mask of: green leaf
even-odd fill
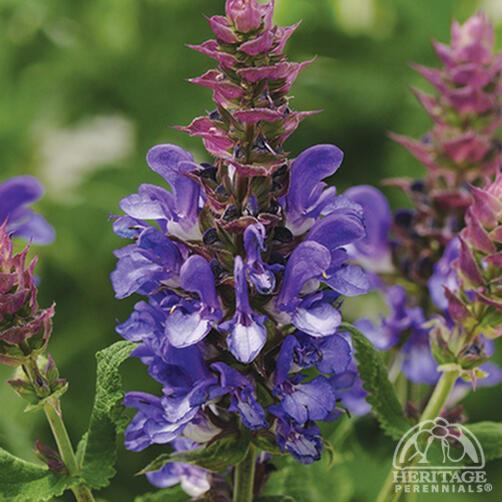
[[[176,487],[159,490],[155,492],[148,493],[135,498],[133,502],[186,502],[191,498],[181,489],[180,485]]]
[[[206,447],[193,450],[163,454],[159,456],[142,470],[137,474],[143,474],[158,470],[163,467],[166,463],[173,462],[179,462],[197,465],[206,469],[216,472],[222,471],[229,466],[238,464],[244,459],[249,447],[249,437],[243,436],[229,435],[211,443]]]
[[[277,443],[273,434],[267,431],[266,432],[260,433],[252,438],[253,444],[259,449],[270,454],[279,456],[286,455],[281,450]]]
[[[354,486],[347,466],[342,464],[334,466],[325,458],[310,465],[303,465],[288,457],[277,462],[278,471],[272,472],[265,488],[264,496],[270,497],[278,497],[278,501],[309,502],[324,502],[332,500],[338,502],[348,502],[352,499],[354,492]],[[263,502],[275,500],[271,498],[262,500]]]
[[[480,443],[485,455],[486,461],[502,458],[502,423],[492,422],[488,421],[465,425],[465,427],[471,431]]]
[[[411,425],[405,416],[396,394],[393,386],[389,380],[387,367],[382,356],[362,333],[353,326],[347,323],[342,323],[341,330],[349,332],[352,336],[352,340],[358,365],[359,373],[363,382],[363,386],[368,394],[366,399],[371,406],[374,414],[385,432],[394,439],[400,439],[409,429]]]
[[[483,316],[481,323],[478,327],[478,331],[488,338],[494,339],[498,337],[498,333],[497,327],[502,324],[502,311],[501,311],[494,307],[489,307],[487,311]]]
[[[129,356],[135,345],[129,342],[119,342],[97,353],[97,379],[95,400],[88,430],[82,439],[78,447],[78,458],[82,459],[82,477],[88,486],[96,489],[108,486],[110,479],[114,477],[118,434],[124,423],[124,415],[122,383],[119,371],[119,367]]]
[[[63,492],[71,486],[75,485],[78,481],[66,476],[53,474],[47,467],[25,461],[16,457],[4,450],[0,448],[0,501],[11,502],[30,502],[51,500],[52,498],[60,496]]]
[[[40,400],[33,404],[28,404],[23,411],[27,412],[31,412],[41,410],[48,401],[54,399],[58,399],[62,397],[67,391],[69,386],[68,382],[65,382],[61,387],[48,396]]]

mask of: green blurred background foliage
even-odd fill
[[[186,124],[211,106],[208,91],[189,85],[185,79],[202,73],[211,63],[184,46],[208,39],[211,33],[203,16],[223,11],[224,0],[0,0],[0,179],[29,172],[41,178],[48,190],[39,208],[58,231],[56,244],[40,249],[41,304],[57,301],[57,313],[51,350],[72,387],[63,401],[65,416],[75,442],[86,427],[94,390],[95,352],[117,340],[114,328],[117,319],[125,320],[135,300],[116,302],[107,276],[115,266],[112,251],[122,244],[112,233],[109,215],[117,211],[119,199],[135,190],[140,182],[159,182],[143,161],[148,147],[171,141],[193,151],[199,160],[208,160],[199,142],[171,128],[175,124]],[[502,47],[502,1],[492,0],[277,0],[277,23],[288,24],[303,19],[303,23],[289,46],[290,59],[301,60],[317,55],[317,62],[301,76],[294,90],[296,109],[321,109],[325,112],[305,122],[287,145],[293,156],[314,143],[335,143],[345,151],[345,162],[332,181],[342,190],[351,184],[378,183],[387,176],[420,175],[420,165],[385,135],[391,130],[420,137],[430,123],[408,90],[410,85],[427,86],[409,67],[409,62],[437,65],[430,39],[448,40],[451,19],[464,20],[482,6],[498,26],[498,48]],[[379,433],[376,424],[367,417],[357,423],[354,433],[335,457],[335,468],[329,469],[326,462],[301,470],[296,483],[287,480],[287,490],[302,502],[372,501],[383,478],[394,444]],[[23,403],[4,384],[0,388],[0,445],[23,457],[32,459],[35,438],[49,439],[48,429],[39,415],[22,413]],[[133,476],[155,453],[134,454],[121,449],[117,479],[101,495],[111,502],[128,501],[150,488],[143,478]],[[499,388],[476,392],[464,402],[471,420],[502,420]],[[123,375],[129,389],[158,390],[137,362],[127,362]],[[350,315],[381,308],[372,298],[349,305]],[[501,481],[502,463],[493,463],[489,470],[492,482]],[[393,190],[388,192],[394,205],[403,202]],[[0,381],[9,377],[9,371],[1,368]],[[501,500],[495,491],[485,500]],[[450,500],[465,500],[460,494]]]

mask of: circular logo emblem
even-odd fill
[[[402,470],[445,469],[482,469],[485,465],[485,458],[483,450],[479,442],[472,432],[460,424],[451,424],[445,419],[441,417],[435,419],[422,422],[411,428],[400,440],[394,453],[393,462],[394,469]]]

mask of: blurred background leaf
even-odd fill
[[[85,430],[94,394],[95,352],[117,340],[114,328],[117,319],[126,319],[134,301],[115,301],[108,277],[114,266],[113,250],[122,244],[112,233],[108,216],[116,211],[120,198],[134,191],[139,183],[160,181],[147,168],[144,160],[147,149],[157,143],[173,142],[191,150],[199,160],[207,159],[199,142],[174,130],[171,126],[186,123],[211,107],[209,92],[189,85],[185,79],[202,73],[211,63],[184,47],[211,37],[204,15],[223,11],[224,0],[0,0],[0,180],[27,172],[41,177],[48,190],[40,208],[58,231],[55,245],[39,249],[42,305],[57,301],[57,314],[51,350],[72,387],[62,402],[74,442]],[[287,146],[293,155],[314,143],[333,142],[345,150],[346,160],[333,181],[342,190],[352,184],[367,183],[378,184],[383,177],[420,174],[421,166],[386,136],[389,130],[420,136],[430,123],[408,90],[410,85],[426,86],[409,67],[410,61],[436,65],[430,39],[448,40],[451,19],[463,20],[482,6],[498,26],[498,47],[502,47],[502,6],[500,0],[308,0],[278,0],[277,21],[282,24],[304,21],[290,45],[289,54],[294,61],[318,55],[317,63],[301,76],[294,91],[296,109],[324,109],[324,113],[305,122]],[[313,501],[373,500],[394,445],[382,437],[371,418],[358,422],[355,435],[345,446],[352,456],[343,467],[320,464],[306,469],[294,466],[299,479],[308,479]],[[0,388],[0,445],[27,459],[34,459],[32,449],[35,438],[47,439],[49,431],[39,416],[22,414],[23,403],[3,384]],[[151,489],[143,478],[132,476],[162,449],[136,455],[121,449],[116,482],[101,494],[109,501],[127,501]],[[500,389],[478,390],[466,399],[467,412],[473,421],[502,419],[500,407],[495,405]],[[158,391],[138,362],[124,364],[124,377],[127,388]],[[350,315],[379,311],[380,303],[372,299],[348,304]],[[493,481],[502,473],[501,463],[491,463],[489,475]],[[403,201],[392,190],[387,192],[395,205]],[[1,368],[0,378],[6,380],[10,371]],[[484,499],[501,500],[495,491]],[[454,500],[461,501],[468,496],[456,495]]]

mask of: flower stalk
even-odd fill
[[[426,407],[420,418],[420,422],[424,422],[428,420],[432,420],[440,415],[444,409],[455,384],[460,375],[460,370],[455,370],[451,371],[445,371],[438,382]],[[402,493],[394,493],[394,479],[393,470],[391,469],[381,490],[377,498],[377,502],[398,502]]]
[[[18,395],[29,402],[28,409],[43,409],[58,447],[59,457],[55,462],[44,454],[44,445],[37,449],[48,466],[55,472],[59,472],[59,467],[78,482],[80,468],[62,417],[60,402],[60,397],[66,390],[68,385],[65,379],[60,378],[58,369],[52,357],[45,352],[52,332],[52,318],[55,312],[54,306],[42,310],[38,303],[38,292],[34,277],[34,271],[37,259],[27,262],[29,247],[25,248],[21,253],[15,254],[13,250],[12,233],[7,222],[0,226],[0,363],[18,368],[13,379],[8,382]],[[82,484],[71,487],[77,502],[93,502],[93,496],[89,488]]]
[[[23,365],[23,369],[27,376],[31,385],[40,398],[45,400],[43,408],[46,417],[57,445],[60,456],[70,476],[77,478],[79,474],[80,468],[68,433],[63,418],[61,408],[60,399],[54,395],[47,397],[46,389],[50,388],[41,372],[35,359],[32,357]],[[93,502],[94,498],[90,489],[83,484],[71,488],[77,502]]]
[[[256,454],[256,448],[251,444],[245,458],[235,467],[234,480],[234,485],[233,502],[252,502],[253,500],[255,475],[257,455]]]

